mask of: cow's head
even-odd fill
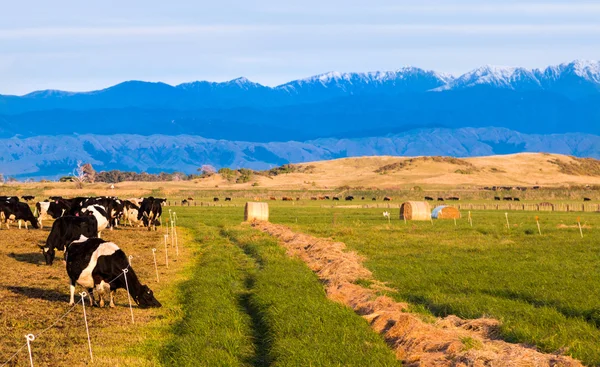
[[[52,265],[55,257],[55,249],[44,246],[40,246],[41,250],[43,254],[47,265]]]
[[[140,308],[150,308],[155,307],[157,308],[162,306],[160,302],[154,297],[152,290],[149,289],[147,285],[142,285],[139,295],[134,296],[134,299]]]

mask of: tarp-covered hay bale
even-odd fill
[[[402,204],[400,208],[400,219],[402,220],[406,219],[407,220],[431,220],[431,211],[429,203],[425,202],[417,201],[409,201]]]
[[[268,204],[263,202],[247,202],[245,206],[244,219],[246,221],[268,221],[269,217],[269,211]]]
[[[439,206],[435,208],[434,209],[432,213],[432,218],[435,219],[460,219],[461,215],[460,211],[456,208],[451,206]]]

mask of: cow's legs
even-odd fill
[[[88,293],[90,301],[90,307],[93,307],[95,301],[94,292],[93,288],[88,288]]]
[[[115,294],[116,290],[110,290],[110,305],[109,303],[110,308],[114,308],[115,306],[114,302]]]
[[[18,222],[18,228],[21,229],[22,223],[21,219],[19,219]]]
[[[74,305],[75,301],[74,302],[75,284],[71,279],[70,284],[70,300],[69,305]]]
[[[28,230],[28,226],[27,221],[24,221],[25,226],[26,230]]]

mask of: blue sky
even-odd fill
[[[173,84],[195,80],[223,81],[242,76],[266,85],[277,85],[287,81],[329,71],[357,71],[392,70],[409,65],[455,74],[459,74],[485,64],[538,67],[579,59],[600,59],[600,3],[575,1],[400,1],[307,0],[301,1],[264,0],[246,1],[150,0],[106,1],[21,0],[4,2],[0,15],[0,94],[21,94],[40,89],[58,89],[78,91],[98,89],[126,80],[162,81]]]

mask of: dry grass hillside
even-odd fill
[[[405,189],[417,185],[425,189],[443,189],[488,186],[531,186],[538,185],[548,187],[575,185],[600,185],[600,160],[584,159],[555,154],[533,153],[469,158],[433,157],[393,157],[389,156],[349,158],[298,164],[295,172],[273,176],[253,174],[246,183],[236,183],[235,178],[228,180],[220,175],[190,181],[168,182],[123,182],[115,185],[116,189],[112,191],[106,183],[87,184],[84,189],[76,190],[74,183],[44,183],[18,184],[20,193],[42,189],[46,195],[118,195],[122,197],[145,195],[156,193],[168,194],[181,191],[246,189],[293,190],[303,189],[314,190],[325,190],[346,186],[379,189]],[[0,187],[0,192],[10,192],[9,186]]]

